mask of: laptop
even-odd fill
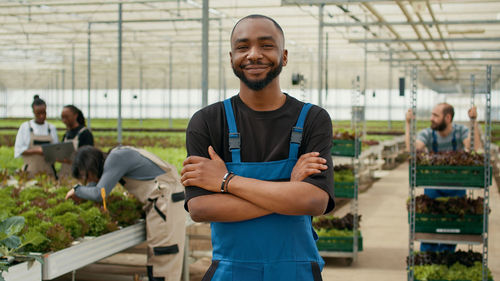
[[[61,161],[67,159],[72,160],[73,156],[74,150],[73,142],[61,142],[63,143],[50,144],[46,144],[41,146],[46,162],[51,163],[51,164],[55,162],[57,160]]]

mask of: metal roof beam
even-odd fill
[[[410,22],[406,21],[384,22],[371,22],[363,23],[359,22],[339,23],[327,23],[329,22],[324,23],[325,26],[336,27],[350,27],[373,26],[385,26],[386,24],[394,26],[424,25],[430,26],[439,25],[496,25],[500,24],[500,20],[451,20],[447,21],[439,21],[435,22],[431,21],[414,21]]]
[[[7,4],[0,4],[0,8],[16,8],[33,7],[37,7],[64,6],[93,6],[91,5],[98,6],[107,5],[130,4],[136,4],[159,3],[172,2],[176,2],[179,0],[151,0],[129,1],[125,1],[121,0],[119,1],[102,1],[98,2],[92,1],[83,1],[79,2],[73,1],[63,1],[57,2],[51,1],[37,2],[31,1],[33,2],[14,4],[9,3]]]
[[[320,4],[329,5],[336,5],[349,4],[372,3],[376,2],[380,3],[382,2],[391,3],[394,1],[374,0],[281,0],[281,5],[283,6],[298,5],[322,5]],[[424,1],[426,0],[413,0],[415,2]]]
[[[451,49],[450,52],[500,52],[500,49]],[[414,49],[413,51],[405,50],[392,50],[392,53],[409,53],[414,52],[421,53],[425,53],[429,51],[427,50],[423,49]],[[389,53],[389,50],[369,50],[366,52],[371,53]],[[447,51],[444,49],[430,49],[429,52],[441,52],[443,53]]]
[[[349,43],[365,43],[365,42],[369,44],[376,43],[376,44],[383,43],[419,43],[423,41],[426,42],[433,42],[437,43],[442,42],[483,42],[485,41],[496,42],[500,41],[500,37],[480,37],[474,38],[471,37],[467,38],[455,38],[433,39],[429,39],[407,38],[388,38],[362,39],[348,39]]]
[[[411,58],[405,59],[407,58],[399,59],[392,59],[393,62],[407,62],[426,61],[435,61],[433,60],[440,61],[450,61],[451,63],[451,60],[458,61],[500,61],[500,58],[458,58],[454,57],[453,59],[430,58],[423,58],[415,59]],[[392,61],[389,59],[380,59],[380,61],[387,62]]]

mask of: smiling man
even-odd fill
[[[321,280],[321,270],[324,264],[318,253],[311,224],[311,217],[333,210],[333,167],[330,154],[332,134],[331,120],[327,112],[322,108],[301,102],[281,91],[279,77],[282,67],[287,65],[288,56],[281,27],[271,18],[260,15],[250,15],[237,22],[231,34],[231,62],[234,73],[240,80],[240,93],[232,98],[211,105],[198,111],[192,118],[187,129],[186,143],[188,154],[181,172],[181,181],[186,187],[186,207],[194,221],[211,222],[213,253],[213,262],[203,280],[271,281],[294,281]]]

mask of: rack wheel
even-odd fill
[[[351,266],[353,262],[353,258],[347,258],[346,257],[345,262],[347,266]]]

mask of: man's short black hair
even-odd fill
[[[284,34],[283,30],[279,24],[273,19],[267,16],[259,14],[251,14],[240,19],[234,26],[231,32],[230,39],[231,40],[235,29],[238,24],[242,21],[246,19],[266,19],[271,21],[279,31],[283,38],[283,43],[284,41]]]

